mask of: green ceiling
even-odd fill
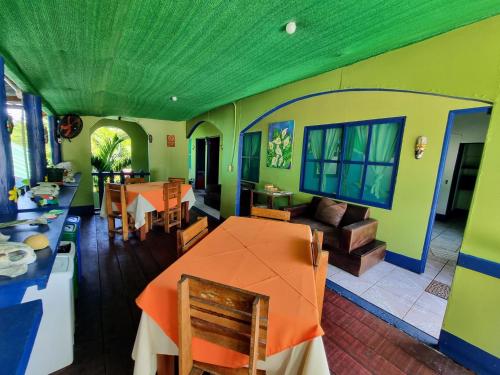
[[[114,115],[180,120],[187,119],[218,106],[294,81],[343,66],[453,29],[460,26],[500,13],[500,0],[338,0],[334,1],[302,0],[219,0],[176,1],[156,0],[0,0],[0,53],[6,59],[8,75],[25,89],[40,94],[48,107],[59,114],[74,113],[103,116]],[[298,27],[295,35],[289,36],[282,30],[288,20],[296,20]],[[175,103],[168,100],[173,94],[180,99]]]

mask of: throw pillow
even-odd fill
[[[327,198],[322,198],[318,205],[315,215],[315,219],[324,223],[337,227],[342,219],[343,216],[347,208],[347,203],[339,203]]]

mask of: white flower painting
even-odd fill
[[[267,157],[267,167],[270,167],[284,169],[291,169],[293,138],[294,120],[281,122],[271,123],[269,126]]]

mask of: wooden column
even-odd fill
[[[4,62],[2,57],[0,57],[0,75],[1,79],[0,92],[0,213],[17,213],[17,204],[13,201],[9,200],[9,192],[15,185],[10,135],[7,130],[6,124],[7,119],[6,96],[4,78]]]
[[[55,165],[61,162],[62,161],[61,150],[61,145],[58,141],[57,136],[57,122],[56,117],[52,115],[48,117],[49,131],[49,139],[51,147],[52,153],[52,163]]]
[[[26,124],[28,143],[29,156],[30,174],[30,182],[33,187],[37,182],[45,181],[47,159],[46,161],[45,142],[44,131],[42,119],[42,115],[41,98],[31,94],[23,93],[23,103],[26,115]]]

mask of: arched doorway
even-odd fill
[[[89,139],[91,146],[91,161],[94,178],[93,177],[94,207],[99,208],[102,200],[103,188],[104,183],[110,181],[119,182],[123,179],[120,175],[121,172],[132,173],[149,173],[148,135],[140,125],[134,122],[109,119],[102,119],[93,126],[90,132]]]
[[[220,215],[221,183],[220,185],[221,165],[222,133],[214,124],[204,121],[194,126],[188,137],[188,148],[189,180],[193,183],[196,200],[195,207],[208,214],[219,219]]]

